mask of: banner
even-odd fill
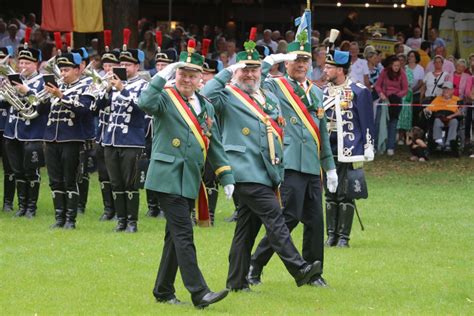
[[[42,21],[41,28],[48,31],[77,32],[81,32],[85,33],[92,32],[99,32],[103,31],[103,24],[102,1],[98,0],[42,0]]]
[[[455,20],[455,29],[457,34],[458,44],[458,48],[459,55],[463,58],[468,59],[470,54],[474,51],[474,13],[457,13]]]
[[[445,10],[442,14],[440,18],[439,27],[439,36],[445,40],[446,44],[446,56],[453,55],[458,49],[457,44],[458,44],[456,31],[455,30],[455,18],[459,14],[451,10]]]

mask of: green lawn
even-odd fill
[[[98,222],[101,211],[101,199],[96,173],[92,176],[90,197],[85,216],[78,216],[78,230],[72,231],[47,229],[54,221],[51,197],[44,169],[38,215],[35,219],[13,218],[11,213],[0,212],[0,314],[5,315],[68,315],[217,314],[253,315],[346,314],[455,315],[474,314],[474,252],[472,245],[474,238],[473,220],[474,210],[474,159],[436,158],[426,163],[412,163],[407,161],[408,153],[401,153],[393,158],[381,157],[367,167],[369,199],[358,202],[358,206],[366,228],[363,233],[355,219],[350,249],[327,249],[324,275],[330,285],[329,289],[317,289],[306,286],[298,288],[276,255],[264,271],[263,284],[255,288],[252,293],[231,293],[225,300],[203,311],[195,310],[179,276],[176,283],[177,297],[189,304],[177,307],[155,303],[152,291],[162,248],[165,220],[145,218],[145,201],[142,197],[138,234],[113,233],[114,222]],[[235,225],[223,221],[232,211],[232,203],[221,199],[218,205],[217,223],[213,229],[195,228],[195,239],[201,269],[211,289],[216,291],[224,288],[228,265],[227,257]],[[301,244],[301,226],[293,234],[297,246]]]

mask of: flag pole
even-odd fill
[[[428,2],[430,1],[426,0],[425,0],[424,11],[423,20],[422,35],[422,39],[424,42],[425,38],[426,31],[427,25],[427,16]]]

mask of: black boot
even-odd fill
[[[67,191],[66,202],[66,208],[67,206],[66,215],[66,222],[64,226],[65,229],[75,229],[76,227],[76,223],[77,211],[79,196],[79,192],[71,191]]]
[[[354,214],[355,207],[353,203],[340,203],[338,209],[338,225],[337,230],[339,237],[338,244],[335,246],[343,248],[349,248],[349,238],[351,231]]]
[[[25,216],[25,217],[29,218],[33,218],[36,214],[38,197],[39,195],[40,182],[39,181],[32,181],[28,182],[27,187],[27,210]]]
[[[136,233],[137,231],[137,226],[139,207],[139,192],[137,191],[126,191],[125,193],[126,199],[127,221],[127,226],[125,231],[129,233]]]
[[[158,217],[158,216],[160,213],[160,209],[158,205],[158,200],[157,200],[155,192],[147,189],[146,192],[147,201],[148,209],[146,216],[151,217]]]
[[[77,212],[81,214],[84,214],[88,198],[89,184],[89,175],[87,174],[82,176],[82,182],[78,183],[79,192],[79,196],[77,206]]]
[[[18,180],[17,178],[16,183],[16,185],[18,201],[18,206],[19,208],[15,215],[15,217],[21,217],[25,215],[27,210],[27,182],[23,180]]]
[[[112,192],[114,201],[114,205],[116,213],[118,220],[117,226],[115,227],[114,231],[119,232],[125,231],[125,230],[127,226],[127,216],[126,207],[125,192]]]
[[[338,240],[338,237],[336,233],[337,226],[338,204],[335,202],[326,202],[326,221],[327,235],[328,237],[326,241],[325,245],[329,247],[332,247],[336,245]]]
[[[50,228],[61,228],[65,225],[66,217],[66,196],[65,192],[59,191],[53,191],[52,194],[53,199],[53,203],[55,210],[55,215],[56,223],[50,226]]]
[[[100,183],[101,185],[101,189],[102,197],[104,208],[104,213],[100,216],[100,221],[108,221],[113,219],[115,215],[115,212],[113,200],[111,187],[110,182],[106,181]]]
[[[210,217],[211,225],[214,226],[214,221],[216,208],[218,197],[218,190],[214,189],[212,189],[208,191],[208,202]]]
[[[3,203],[3,211],[5,212],[9,212],[13,211],[13,203],[15,192],[15,188],[16,186],[15,181],[14,174],[4,174],[4,182]]]

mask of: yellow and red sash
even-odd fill
[[[239,88],[233,85],[227,85],[226,88],[238,99],[258,117],[265,125],[268,120],[270,122],[273,134],[277,137],[281,147],[283,144],[283,129],[279,126],[277,122],[273,120],[270,116],[263,111],[258,104]]]
[[[312,136],[317,145],[318,151],[318,156],[320,151],[320,145],[321,141],[320,132],[319,128],[311,116],[306,107],[299,97],[295,94],[294,90],[288,81],[284,78],[276,78],[275,80],[292,107],[299,117]]]
[[[209,144],[209,139],[205,135],[197,119],[179,93],[174,88],[168,87],[164,89],[180,114],[189,127],[199,143],[203,153],[204,158],[204,162],[206,161]],[[208,205],[208,198],[206,189],[203,181],[201,181],[198,198],[197,198],[195,203],[197,222],[199,226],[210,226],[210,219]]]

